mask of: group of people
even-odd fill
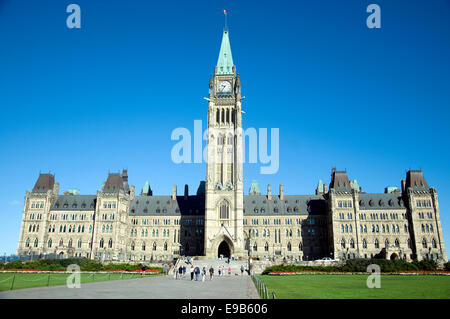
[[[207,270],[205,266],[201,269],[197,265],[195,268],[191,263],[190,270],[190,280],[193,281],[193,280],[198,281],[201,274],[202,277],[202,281],[205,282],[207,274]],[[186,277],[187,268],[184,264],[183,266],[179,265],[178,269],[174,269],[174,279],[182,279]],[[223,265],[218,268],[218,277],[224,276],[227,272],[230,277],[231,273],[231,266],[227,269]],[[209,270],[210,280],[213,280],[215,271],[213,266],[210,266]],[[240,270],[242,275],[244,274],[245,268],[241,264]]]

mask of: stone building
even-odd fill
[[[17,255],[77,257],[85,257],[106,262],[147,262],[169,260],[182,255],[215,257],[219,255],[276,260],[312,260],[328,257],[333,259],[368,258],[376,256],[387,258],[447,260],[444,244],[436,189],[429,187],[421,171],[409,170],[401,184],[401,188],[387,187],[383,193],[364,193],[356,180],[349,180],[347,172],[332,169],[329,185],[320,181],[313,195],[285,195],[281,184],[277,195],[272,193],[270,184],[263,195],[257,182],[253,181],[248,195],[244,195],[243,184],[242,102],[240,77],[233,62],[228,30],[224,30],[218,61],[209,83],[207,156],[206,181],[201,182],[195,194],[190,194],[187,184],[182,195],[178,195],[176,184],[170,196],[154,196],[148,181],[138,195],[128,183],[128,172],[110,173],[96,195],[81,195],[74,189],[59,195],[59,185],[52,174],[40,174],[32,190],[26,192]]]

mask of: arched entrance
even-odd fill
[[[230,257],[230,248],[227,242],[226,241],[222,241],[219,246],[218,249],[218,257],[220,257],[222,255],[226,258]]]
[[[391,253],[390,260],[397,260],[398,259],[398,255],[396,253],[393,253],[392,255]]]

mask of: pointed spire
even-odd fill
[[[213,76],[211,75],[210,77],[209,88],[212,89],[213,87]]]
[[[229,34],[228,30],[224,29],[223,34],[222,41],[219,55],[217,65],[217,73],[215,73],[219,75],[226,74],[233,74],[233,65],[234,67],[232,56],[230,43],[229,38]]]

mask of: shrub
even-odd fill
[[[347,259],[344,265],[336,266],[313,266],[291,265],[277,265],[269,267],[266,267],[262,274],[265,275],[271,272],[293,272],[309,270],[309,271],[328,272],[366,272],[367,268],[371,263],[380,266],[380,272],[418,271],[427,270],[437,270],[437,263],[433,260],[427,260],[408,262],[404,260],[389,260],[372,258],[374,259]],[[445,264],[446,270],[450,267],[449,262]]]
[[[5,269],[22,269],[23,267],[22,261],[20,260],[13,260],[15,261],[11,261],[6,264],[5,265]]]
[[[445,263],[444,264],[444,270],[446,271],[450,271],[450,262],[449,261]]]

